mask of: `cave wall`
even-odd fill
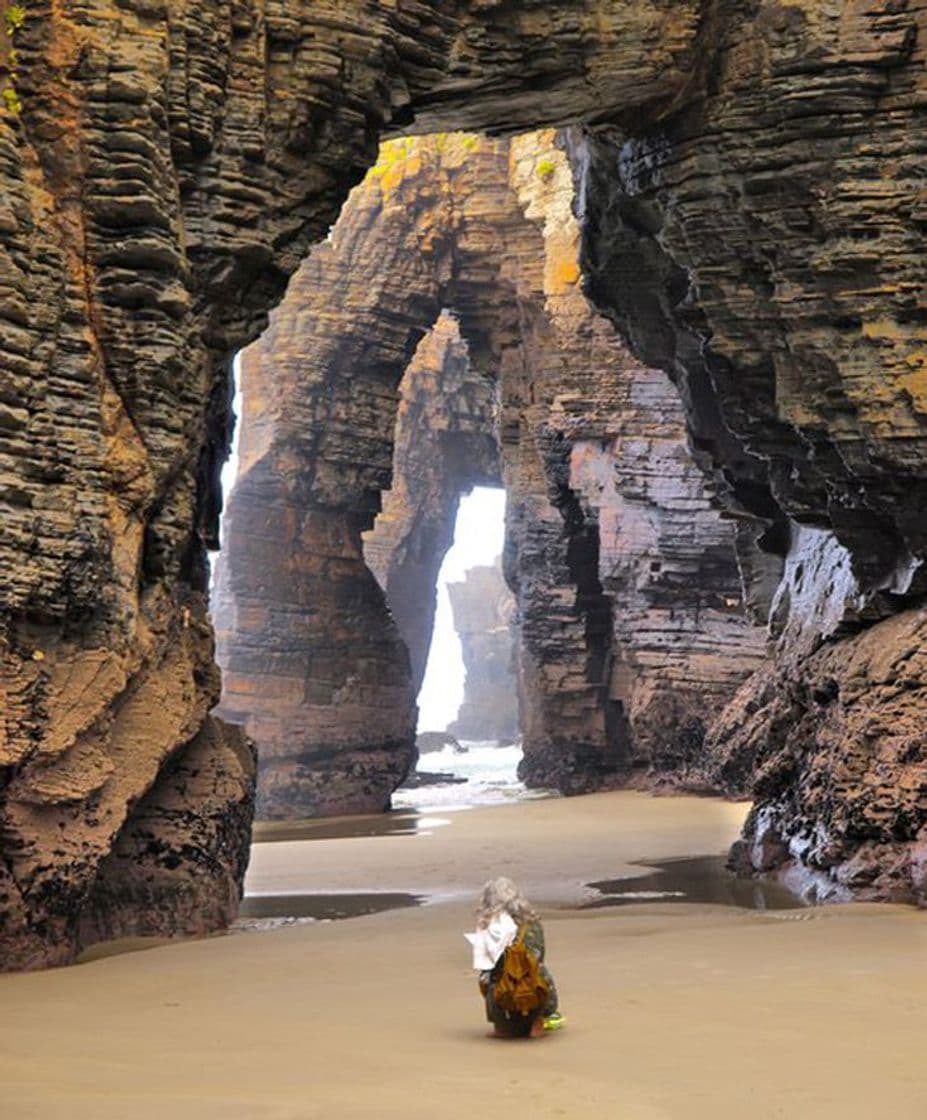
[[[914,564],[922,559],[923,57],[927,16],[922,0],[876,0],[832,6],[775,0],[445,3],[409,0],[375,8],[355,2],[93,3],[78,6],[29,3],[13,75],[5,42],[0,74],[19,102],[0,109],[0,330],[5,365],[0,405],[2,678],[3,960],[8,966],[68,959],[90,880],[128,816],[178,747],[193,740],[214,695],[207,642],[185,665],[187,712],[154,738],[127,729],[118,712],[136,692],[165,681],[187,618],[197,633],[205,624],[205,547],[216,541],[217,467],[228,441],[228,357],[257,334],[310,243],[326,234],[347,191],[370,164],[382,128],[520,127],[590,121],[625,131],[586,133],[573,151],[585,216],[585,270],[595,297],[628,335],[639,358],[679,379],[694,440],[733,503],[774,526],[766,547],[782,548],[780,513],[833,534],[850,553],[872,618],[919,606]],[[27,765],[54,771],[99,750],[98,789],[55,801]],[[88,828],[102,797],[109,819],[72,879],[49,836]],[[859,837],[838,829],[824,873],[854,852]],[[25,798],[50,806],[51,829],[23,823]],[[808,863],[805,823],[787,836],[792,865]],[[809,803],[795,815],[828,832],[830,807]],[[91,679],[75,722],[66,682]],[[784,652],[789,672],[802,676],[804,655]],[[924,828],[923,797],[905,841]],[[812,734],[799,747],[813,756],[823,749]],[[875,847],[897,841],[873,824]],[[111,763],[120,782],[99,778]],[[911,862],[914,890],[924,878]]]
[[[918,620],[923,601],[925,449],[923,207],[926,10],[924,3],[774,4],[717,4],[707,32],[702,93],[666,121],[641,133],[574,133],[571,154],[582,189],[583,265],[592,299],[617,322],[641,358],[669,371],[680,386],[694,440],[727,508],[755,519],[754,542],[777,562],[782,578],[771,596],[770,630],[778,638],[775,668],[757,675],[709,743],[716,770],[730,788],[752,793],[756,806],[747,824],[740,866],[782,875],[816,895],[924,898],[927,813],[927,759],[911,728],[926,683],[919,672]]]
[[[516,604],[503,576],[500,557],[494,564],[475,566],[467,570],[462,580],[447,583],[455,631],[460,641],[465,676],[463,696],[456,716],[446,730],[459,740],[494,741],[503,744],[515,742],[519,734],[517,681],[513,668],[516,651],[514,620]]]
[[[518,679],[526,781],[574,793],[637,776],[680,776],[700,760],[707,717],[763,658],[765,637],[742,613],[733,527],[713,510],[704,478],[687,451],[681,400],[665,374],[639,366],[581,292],[570,166],[548,131],[509,142],[448,134],[389,142],[365,180],[352,194],[329,238],[301,268],[263,338],[243,355],[245,410],[241,467],[230,505],[215,606],[225,682],[221,714],[244,722],[260,752],[259,813],[277,816],[382,808],[411,758],[411,717],[431,632],[435,578],[451,534],[458,493],[487,470],[485,451],[499,441],[508,500],[506,572],[517,596]],[[447,315],[421,344],[400,383],[409,352],[440,306],[453,308],[468,351],[449,349]],[[361,557],[358,530],[370,525],[386,486],[385,505]],[[378,572],[387,601],[369,594],[364,558]],[[397,625],[414,660],[411,677],[395,644]],[[338,566],[332,570],[331,525],[340,525]]]
[[[95,1],[78,7],[31,3],[11,45],[4,20],[0,78],[16,95],[0,108],[0,338],[5,359],[0,429],[3,514],[0,541],[4,719],[0,758],[4,844],[0,916],[5,966],[68,960],[77,946],[76,924],[98,870],[133,810],[178,750],[195,739],[217,694],[206,618],[204,546],[216,545],[219,467],[228,440],[228,362],[235,349],[256,336],[310,244],[327,232],[346,193],[374,157],[378,130],[425,109],[436,118],[466,103],[477,125],[500,119],[501,95],[510,127],[516,89],[528,115],[530,76],[547,87],[545,118],[560,122],[631,95],[638,104],[668,96],[680,83],[695,31],[695,5],[630,5],[594,37],[595,4],[527,5],[476,17],[469,5],[407,2],[375,9],[359,3],[120,4]],[[169,691],[170,718],[135,723],[135,696]],[[611,72],[614,58],[637,59],[630,81]],[[56,842],[62,828],[69,836],[63,855]],[[643,43],[661,40],[655,56]]]

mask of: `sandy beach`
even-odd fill
[[[316,922],[121,953],[48,973],[0,976],[0,1116],[5,1120],[338,1120],[533,1117],[717,1120],[744,1118],[923,1120],[927,1112],[927,915],[910,908],[871,905],[761,912],[711,905],[661,903],[579,910],[599,895],[583,884],[645,871],[631,861],[718,853],[734,838],[746,807],[719,801],[618,793],[451,813],[413,833],[255,844],[248,883],[250,893],[395,891],[429,899],[425,904],[342,921]],[[541,909],[568,1029],[535,1041],[490,1041],[462,932],[471,927],[473,896],[484,879],[503,871],[518,879]]]

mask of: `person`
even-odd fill
[[[476,912],[477,928],[475,933],[465,935],[473,947],[474,966],[479,972],[479,987],[484,999],[487,1019],[493,1026],[494,1037],[537,1037],[545,1031],[561,1029],[565,1022],[558,1008],[558,994],[552,975],[544,962],[545,946],[543,927],[534,909],[511,879],[503,876],[489,881],[483,887]],[[536,1009],[524,1014],[502,1008],[497,1001],[495,989],[505,966],[505,951],[509,946],[521,942],[535,958],[540,978],[547,992],[539,992],[540,1002]]]

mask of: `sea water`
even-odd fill
[[[462,752],[449,747],[421,755],[417,769],[423,773],[452,774],[466,781],[453,784],[438,784],[398,790],[392,795],[392,813],[370,816],[263,823],[255,826],[255,843],[282,841],[315,841],[350,837],[428,835],[434,828],[449,824],[448,818],[426,814],[447,813],[477,806],[501,805],[531,798],[557,796],[548,790],[528,790],[516,775],[522,752],[519,745],[500,745],[492,741],[461,741]],[[276,925],[350,918],[390,909],[419,905],[427,900],[420,894],[372,891],[360,893],[349,892],[268,894],[246,893],[234,931],[241,932],[271,928]]]
[[[500,745],[493,741],[462,741],[463,751],[459,752],[449,746],[439,751],[421,754],[417,769],[422,772],[450,774],[467,779],[463,783],[427,785],[412,789],[399,789],[393,794],[392,804],[395,809],[412,809],[423,811],[463,809],[475,806],[494,805],[550,795],[549,791],[528,790],[518,778],[517,769],[522,757],[520,745]]]

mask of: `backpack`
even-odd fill
[[[537,957],[524,943],[524,937],[527,926],[523,925],[515,941],[507,947],[503,954],[501,971],[493,986],[492,993],[496,1005],[508,1015],[515,1014],[526,1016],[534,1014],[544,1005],[550,990],[549,984],[541,974]]]

